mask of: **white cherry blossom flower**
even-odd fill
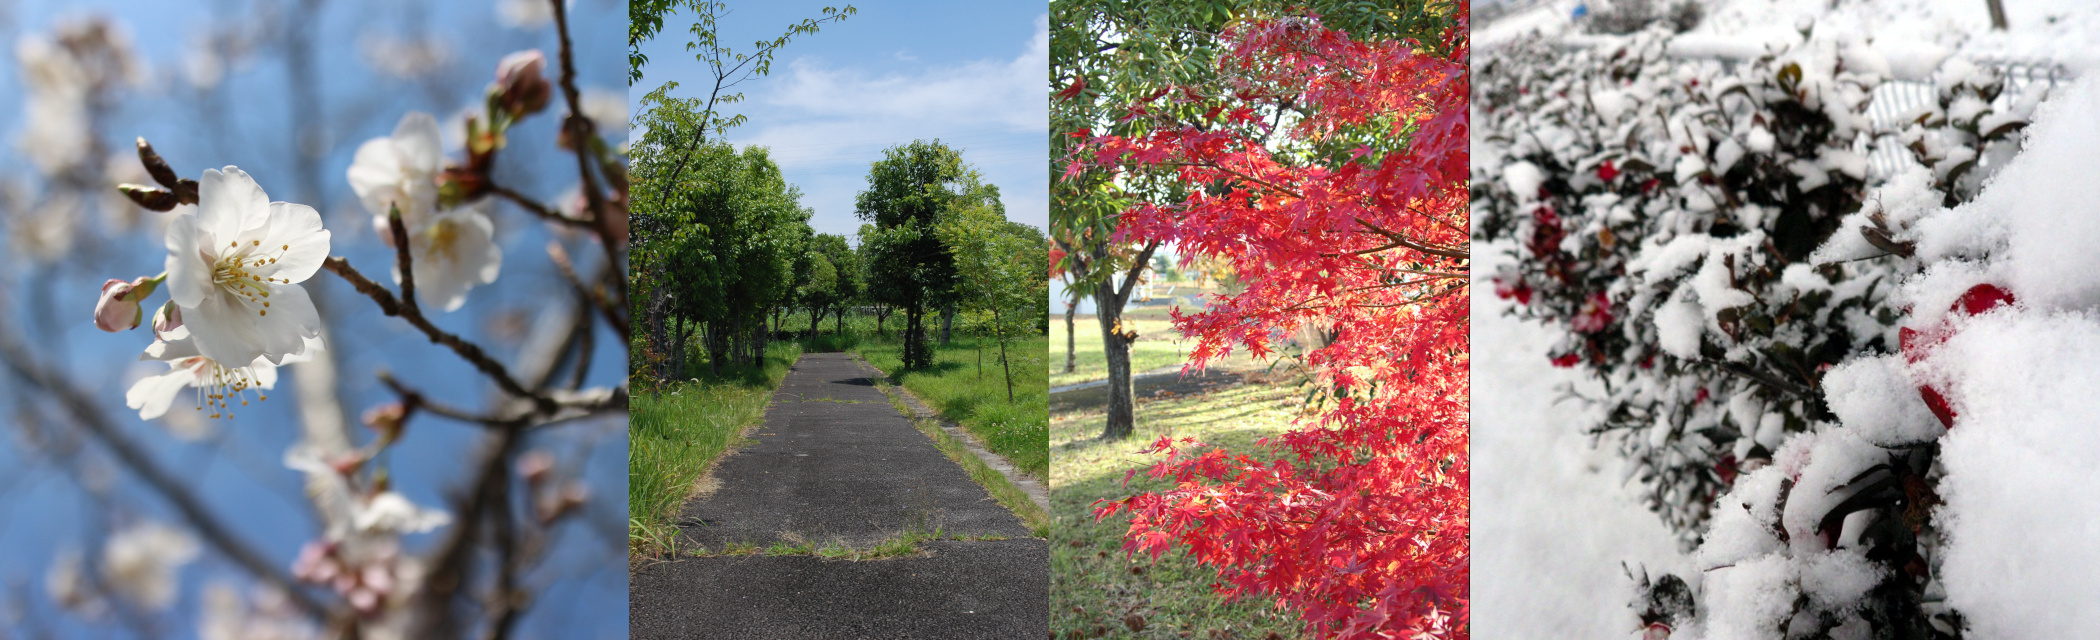
[[[494,241],[493,223],[483,209],[488,205],[485,200],[474,205],[448,210],[419,225],[409,227],[409,239],[417,293],[424,302],[448,312],[462,308],[467,291],[476,286],[493,283],[501,271],[502,251]],[[399,283],[401,279],[397,265],[393,272],[395,282]]]
[[[267,400],[266,390],[274,388],[279,364],[259,356],[245,366],[229,367],[200,353],[187,326],[177,326],[165,332],[141,356],[142,360],[165,361],[171,369],[166,373],[141,379],[126,393],[127,407],[138,410],[141,419],[150,420],[162,417],[185,388],[195,388],[197,410],[211,409],[211,418],[231,417],[236,406],[248,406],[250,393],[254,394],[257,402]],[[319,338],[308,338],[306,347],[300,353],[286,356],[281,364],[290,364],[310,359],[312,353],[322,348]]]
[[[196,558],[200,550],[198,543],[188,533],[163,523],[147,521],[112,535],[104,545],[101,575],[108,587],[131,602],[152,610],[164,609],[174,601],[177,589],[176,572],[184,565]]]
[[[319,337],[320,319],[305,289],[296,285],[314,275],[328,255],[330,236],[313,207],[271,200],[248,174],[228,165],[224,171],[206,170],[200,182],[200,202],[195,215],[181,215],[170,221],[166,238],[166,284],[201,355],[221,363],[249,363],[260,357],[282,365],[286,356],[301,354],[312,339]]]
[[[410,112],[403,116],[390,137],[370,139],[359,147],[346,174],[351,186],[368,212],[375,217],[375,228],[382,230],[381,238],[390,244],[392,237],[384,232],[390,208],[399,206],[405,224],[412,229],[435,208],[438,195],[437,177],[442,169],[443,147],[438,124],[433,115],[421,112]]]

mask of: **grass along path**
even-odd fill
[[[901,342],[893,336],[889,339],[863,338],[854,350],[867,362],[883,371],[949,420],[958,423],[990,449],[1033,478],[1041,480],[1048,476],[1047,433],[1047,388],[1045,377],[1046,338],[1038,336],[1010,340],[1006,348],[1013,377],[1013,400],[1009,403],[1003,372],[997,360],[1000,345],[991,337],[958,336],[947,346],[935,345],[935,365],[920,371],[901,371]]]
[[[1130,439],[1114,443],[1097,439],[1104,412],[1094,409],[1059,414],[1052,420],[1050,436],[1055,463],[1052,470],[1051,586],[1051,631],[1054,638],[1295,638],[1303,625],[1293,612],[1278,611],[1265,599],[1230,601],[1213,591],[1217,570],[1199,564],[1179,551],[1169,552],[1156,561],[1143,554],[1128,556],[1121,548],[1131,519],[1122,513],[1096,522],[1093,514],[1095,502],[1171,486],[1145,475],[1158,458],[1138,451],[1162,435],[1186,436],[1235,451],[1256,452],[1255,440],[1287,431],[1298,409],[1300,395],[1287,386],[1242,385],[1210,393],[1153,400],[1140,399],[1137,433]],[[1125,487],[1126,471],[1138,470]]]
[[[675,383],[659,394],[640,393],[631,398],[629,500],[631,557],[652,557],[670,550],[678,530],[675,521],[680,507],[690,496],[705,490],[707,472],[726,451],[749,442],[746,431],[762,422],[771,396],[802,351],[799,344],[778,342],[769,346],[763,367],[742,366],[711,380]]]

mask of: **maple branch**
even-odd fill
[[[1410,238],[1405,235],[1378,226],[1361,218],[1353,218],[1357,223],[1373,233],[1386,237],[1399,246],[1415,250],[1422,253],[1460,260],[1470,260],[1470,254],[1466,249],[1435,246],[1421,243]]]

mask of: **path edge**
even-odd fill
[[[995,499],[1018,517],[1039,537],[1046,537],[1050,523],[1047,485],[1021,472],[1018,467],[985,446],[975,435],[931,409],[910,390],[895,382],[886,372],[868,362],[856,351],[849,351],[850,358],[877,382],[877,387],[915,428],[935,443],[937,448],[959,465]],[[1017,501],[1015,493],[1026,498]]]

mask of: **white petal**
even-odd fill
[[[151,420],[163,416],[172,405],[173,401],[183,390],[196,382],[197,377],[191,368],[176,368],[166,373],[142,379],[135,383],[126,393],[127,407],[138,410],[141,420]]]
[[[347,179],[367,211],[376,216],[385,216],[389,205],[399,192],[398,186],[402,178],[400,159],[390,138],[375,138],[364,143],[357,149],[352,164],[347,172]]]
[[[222,170],[206,170],[200,182],[198,221],[200,230],[214,243],[224,243],[240,236],[242,231],[261,224],[268,211],[269,200],[261,187],[248,174],[234,166],[229,165]]]
[[[169,333],[169,335],[150,344],[139,359],[171,362],[201,355],[197,349],[193,340],[189,339],[189,335],[186,327],[178,327]]]
[[[185,214],[170,219],[167,229],[164,244],[169,253],[165,260],[164,266],[168,274],[167,282],[171,298],[178,306],[189,307],[197,305],[212,289],[211,266],[200,254],[198,219],[195,215]]]
[[[186,328],[191,329],[192,339],[199,353],[206,357],[219,362],[249,362],[262,355],[266,349],[263,341],[267,338],[258,329],[259,321],[267,319],[245,305],[245,301],[222,292],[207,297],[197,306],[183,308]]]
[[[421,533],[449,524],[451,520],[450,514],[440,510],[424,509],[416,506],[399,493],[388,491],[375,496],[355,511],[352,523],[357,529],[367,531],[379,530],[404,533]]]
[[[423,174],[423,177],[435,177],[443,158],[443,149],[438,122],[432,114],[412,111],[402,117],[392,135],[392,140],[401,159],[401,164],[405,169]]]
[[[331,238],[330,232],[323,228],[321,219],[316,210],[306,205],[282,202],[270,203],[269,221],[262,234],[259,255],[274,256],[276,261],[250,271],[266,278],[288,280],[293,283],[303,282],[317,271],[328,256]]]
[[[278,377],[278,366],[270,363],[267,359],[259,358],[247,368],[247,378],[255,382],[255,386],[264,389],[273,389]],[[286,356],[289,358],[298,356]]]
[[[251,362],[260,356],[281,364],[285,356],[302,353],[306,344],[306,338],[319,335],[320,320],[309,296],[300,285],[265,285],[270,291],[267,308],[232,295],[223,293],[209,297],[196,308],[184,308],[185,326],[192,329],[192,338],[201,354],[218,362]]]

